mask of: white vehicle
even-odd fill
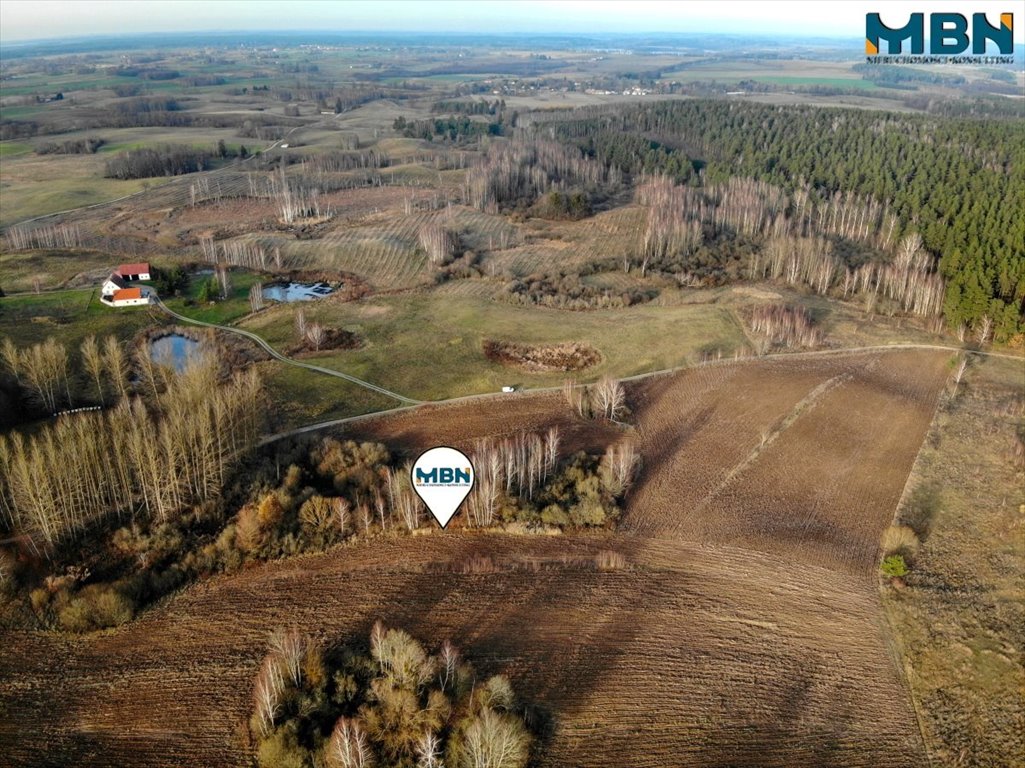
[[[508,386],[503,386],[501,390],[504,393],[510,393],[515,392],[515,388],[514,386],[510,386],[506,385]]]

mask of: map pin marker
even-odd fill
[[[426,450],[417,459],[411,470],[411,480],[413,488],[442,528],[444,529],[472,488],[474,481],[474,470],[468,457],[459,450],[444,445]]]

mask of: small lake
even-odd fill
[[[151,342],[151,360],[163,365],[172,365],[176,371],[181,372],[185,369],[190,357],[198,352],[200,342],[178,334],[163,336]]]
[[[267,299],[279,302],[289,302],[314,300],[331,294],[333,290],[329,284],[323,282],[313,283],[303,283],[291,282],[287,284],[275,284],[263,288],[263,296]]]

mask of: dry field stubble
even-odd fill
[[[917,461],[899,515],[902,520],[914,520],[922,538],[903,589],[886,588],[883,603],[905,660],[908,678],[922,717],[923,730],[933,765],[995,768],[1025,765],[1025,501],[1025,467],[1014,459],[1015,435],[1025,417],[1025,373],[1020,360],[974,359],[954,397],[944,400]],[[911,509],[931,510],[931,520]],[[932,497],[933,503],[924,506],[920,499]]]
[[[451,532],[368,542],[316,556],[270,564],[196,584],[119,631],[72,641],[43,633],[7,632],[0,661],[0,745],[14,764],[243,765],[251,683],[269,628],[292,622],[327,640],[365,633],[377,617],[434,643],[451,636],[485,673],[505,669],[544,727],[542,766],[791,765],[918,766],[924,759],[911,704],[886,643],[873,569],[879,535],[890,517],[930,419],[936,392],[946,376],[945,354],[893,353],[715,365],[637,384],[631,395],[644,457],[642,476],[626,511],[625,531],[541,537]],[[576,422],[555,394],[439,406],[361,423],[348,435],[381,439],[412,451],[432,442],[469,443],[474,437],[561,421],[569,448],[599,445],[610,436],[593,423]],[[769,479],[778,491],[763,504],[770,523],[759,523],[749,500]],[[600,571],[595,556],[612,551],[622,556],[626,566]],[[854,462],[836,492],[815,484],[835,476],[843,462]],[[878,445],[887,470],[879,475],[871,455]],[[466,568],[471,558],[490,560],[489,569]],[[798,457],[796,439],[814,441]],[[687,513],[699,505],[703,522]]]

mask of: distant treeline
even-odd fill
[[[409,121],[400,116],[393,123],[393,128],[405,137],[429,140],[439,137],[454,141],[466,138],[476,138],[482,136],[500,136],[506,133],[506,124],[501,116],[491,121],[472,120],[469,116],[429,119],[420,119]]]
[[[134,77],[145,80],[168,80],[180,78],[181,74],[178,70],[160,69],[150,69],[135,67],[119,67],[113,71],[113,74],[120,77]]]
[[[168,145],[163,147],[134,149],[116,156],[106,162],[105,177],[121,180],[180,175],[209,169],[215,156],[214,152],[181,145]]]
[[[74,140],[68,140],[61,142],[46,142],[35,147],[35,153],[40,155],[53,154],[92,154],[105,144],[105,140],[97,137],[90,137]]]
[[[32,121],[0,120],[0,140],[31,138],[37,136],[58,134],[74,130],[98,130],[106,128],[161,127],[233,128],[240,136],[270,141],[280,138],[288,128],[303,124],[300,120],[281,116],[250,116],[243,118],[237,115],[193,114],[183,110],[180,106],[170,109],[156,109],[138,105],[138,108],[99,111],[77,115],[72,127],[51,125]],[[175,105],[180,102],[170,99]]]
[[[145,114],[157,112],[176,112],[183,108],[176,99],[167,97],[149,97],[147,98],[136,98],[116,103],[113,108],[118,114],[127,115]]]
[[[387,167],[390,161],[387,154],[372,149],[359,151],[333,151],[317,153],[307,156],[287,156],[282,160],[288,165],[301,163],[304,173],[328,173],[341,172],[360,169],[378,169]]]
[[[963,76],[954,74],[945,74],[906,67],[890,66],[884,66],[866,63],[852,66],[852,71],[862,74],[863,79],[885,86],[923,83],[935,85],[956,86],[963,85],[966,81]]]
[[[470,115],[495,115],[505,110],[506,104],[504,99],[498,99],[491,101],[482,99],[474,101],[464,100],[443,100],[435,102],[430,110],[435,113],[450,113]]]

